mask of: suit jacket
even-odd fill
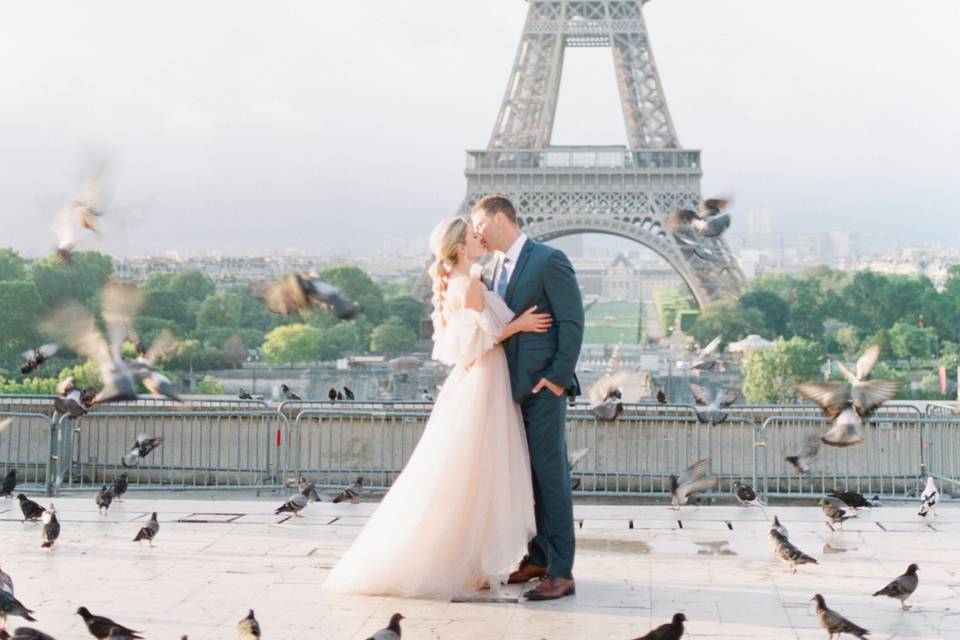
[[[544,333],[518,333],[503,342],[510,372],[512,392],[515,401],[522,402],[530,397],[533,388],[543,377],[567,390],[568,395],[579,395],[581,391],[575,372],[583,338],[584,314],[582,301],[574,270],[569,260],[562,251],[528,239],[522,248],[506,291],[505,300],[508,307],[518,315],[536,304],[538,312],[551,314],[552,326]],[[500,268],[500,260],[492,260],[483,272],[484,284],[492,291],[494,275]]]

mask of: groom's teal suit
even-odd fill
[[[531,461],[537,535],[529,544],[528,560],[535,565],[547,567],[547,575],[571,580],[575,548],[571,486],[565,439],[566,397],[558,397],[546,388],[535,395],[531,391],[543,377],[567,391],[566,395],[579,395],[580,387],[574,372],[580,351],[584,326],[584,312],[579,288],[572,265],[563,252],[528,239],[523,245],[505,293],[505,303],[518,315],[536,304],[538,312],[550,314],[553,325],[544,333],[519,333],[504,342],[510,375],[513,397],[521,406]],[[493,277],[500,269],[500,261],[494,260],[485,278],[488,287],[492,288]]]

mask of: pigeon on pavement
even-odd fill
[[[789,541],[787,537],[781,534],[776,527],[772,527],[769,532],[769,537],[773,546],[774,553],[784,562],[790,565],[792,573],[796,573],[796,566],[804,564],[818,564],[817,560],[803,552]]]
[[[847,520],[857,517],[856,513],[851,516],[848,512],[849,507],[840,500],[832,497],[825,497],[818,500],[818,505],[833,524],[839,524],[842,528],[842,523]],[[828,522],[828,527],[832,530],[832,525]]]
[[[893,580],[882,589],[874,593],[873,596],[885,596],[901,600],[901,609],[905,611],[910,609],[910,606],[905,604],[906,600],[916,591],[919,581],[917,574],[918,569],[918,565],[912,563],[908,567],[905,573],[899,576]]]
[[[111,489],[108,488],[107,485],[103,485],[101,489],[95,495],[95,500],[98,507],[98,511],[104,515],[106,515],[112,503],[114,497]]]
[[[868,631],[851,622],[838,613],[828,608],[822,595],[820,594],[815,594],[812,600],[816,602],[817,615],[821,625],[825,629],[829,632],[830,638],[837,637],[844,632],[862,639],[870,633]]]
[[[258,640],[261,636],[261,629],[259,623],[255,617],[253,609],[250,609],[246,617],[242,618],[237,624],[237,640]]]
[[[300,493],[296,494],[289,499],[282,505],[275,510],[275,514],[287,512],[291,513],[296,517],[301,517],[299,514],[307,505],[310,501],[310,497],[314,490],[314,483],[308,483],[301,489]]]
[[[937,513],[936,508],[940,498],[940,493],[936,485],[933,477],[929,476],[927,480],[925,489],[921,495],[921,507],[918,515],[925,517],[932,511],[936,517]]]
[[[14,595],[14,585],[11,577],[0,569],[0,591],[4,591],[11,595]]]
[[[60,525],[56,515],[56,511],[52,502],[42,516],[43,526],[41,548],[52,548],[60,533]]]
[[[363,484],[364,480],[362,476],[359,476],[353,484],[347,487],[341,492],[333,498],[332,502],[336,504],[348,500],[352,503],[355,504],[359,502],[358,498],[363,493]]]
[[[115,478],[111,487],[111,491],[115,500],[122,501],[121,496],[127,492],[129,484],[127,472],[124,472]]]
[[[775,515],[771,527],[771,531],[775,531],[784,538],[789,538],[789,533],[787,529],[779,520],[778,516]]]
[[[15,490],[17,483],[17,471],[15,468],[8,471],[8,472],[0,483],[0,497],[3,497],[11,499],[13,498],[13,491]]]
[[[253,399],[253,396],[243,388],[241,386],[239,389],[238,398],[240,399],[249,400]]]
[[[734,493],[738,500],[740,506],[765,506],[765,502],[761,500],[751,485],[742,482],[738,480],[733,483]]]
[[[687,619],[683,613],[675,613],[671,622],[659,626],[635,640],[679,640],[684,633],[684,623]]]
[[[31,615],[33,611],[27,608],[11,594],[5,591],[0,590],[0,627],[3,627],[8,616],[18,616],[30,621],[36,621]]]
[[[708,457],[698,461],[689,467],[678,477],[672,473],[669,477],[669,490],[671,495],[672,509],[677,509],[686,504],[690,496],[695,493],[714,488],[718,484],[718,479],[714,477],[707,477],[710,461]]]
[[[5,630],[0,630],[0,640],[55,640],[52,636],[31,627],[18,627],[13,631],[13,635],[11,635]]]
[[[159,530],[159,524],[157,518],[157,512],[153,512],[150,517],[146,525],[140,529],[133,540],[135,542],[139,542],[143,540],[148,540],[149,546],[153,547],[153,540]]]
[[[845,491],[841,492],[835,491],[828,494],[830,496],[840,500],[853,509],[870,508],[874,505],[861,494],[853,491]]]
[[[302,398],[294,392],[285,384],[281,384],[280,389],[282,394],[286,400],[302,400]]]
[[[403,615],[399,613],[395,613],[391,617],[387,627],[378,631],[368,638],[367,640],[400,640],[401,636],[400,620],[404,619]]]
[[[25,495],[25,494],[21,493],[17,496],[19,502],[21,511],[24,517],[24,522],[29,521],[35,522],[40,519],[45,509],[37,503],[31,500]]]
[[[92,614],[86,607],[78,607],[76,613],[82,617],[90,634],[100,640],[105,639],[110,633],[111,629],[114,629],[130,638],[141,639],[140,632],[128,628],[106,617]]]

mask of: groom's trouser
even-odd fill
[[[531,463],[537,534],[528,546],[528,559],[534,565],[547,567],[547,576],[571,579],[575,548],[571,483],[565,438],[566,398],[556,396],[545,388],[540,393],[525,400],[521,405],[526,432]]]

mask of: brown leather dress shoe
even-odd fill
[[[524,597],[529,600],[534,601],[552,600],[575,594],[575,581],[554,577],[547,577],[540,582],[535,588],[525,593]]]
[[[546,567],[535,565],[526,560],[522,560],[517,571],[512,572],[508,579],[508,584],[518,584],[527,582],[534,579],[541,579],[546,576]]]

